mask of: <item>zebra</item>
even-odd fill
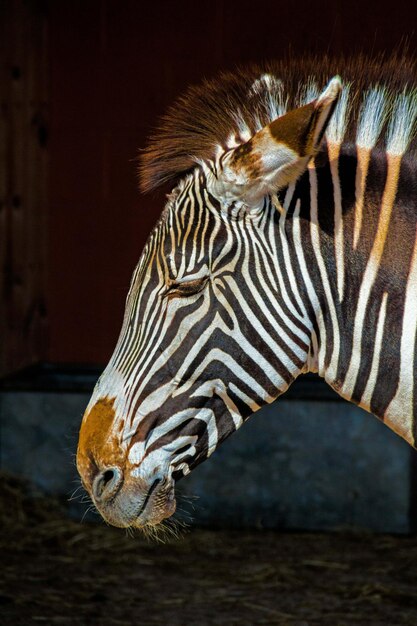
[[[190,88],[169,110],[141,155],[141,185],[144,192],[169,184],[171,189],[160,218],[147,241],[131,281],[121,333],[113,355],[96,385],[81,424],[76,463],[83,483],[104,519],[115,526],[151,529],[172,515],[176,510],[175,483],[212,454],[219,444],[262,406],[277,399],[301,373],[316,372],[344,398],[374,414],[415,448],[417,439],[416,350],[417,308],[417,187],[415,149],[417,98],[414,64],[404,58],[370,61],[362,57],[350,60],[302,59],[245,68]]]

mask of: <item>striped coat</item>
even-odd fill
[[[246,69],[191,89],[170,110],[142,156],[141,179],[144,192],[169,182],[173,188],[159,221],[150,236],[132,278],[122,330],[116,349],[92,396],[81,426],[77,463],[83,482],[103,516],[114,525],[150,528],[175,512],[175,482],[208,456],[256,410],[281,395],[301,372],[316,371],[343,397],[369,410],[414,446],[417,438],[416,421],[417,238],[416,117],[415,67],[405,58],[376,63],[360,57],[351,63],[309,60]]]

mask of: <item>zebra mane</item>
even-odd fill
[[[239,69],[232,73],[224,73],[214,80],[205,80],[199,85],[190,87],[167,112],[140,157],[140,182],[142,191],[149,191],[169,181],[173,182],[194,168],[199,162],[214,158],[217,151],[231,148],[246,142],[259,130],[278,116],[315,98],[330,78],[336,74],[341,75],[344,89],[326,134],[328,141],[338,143],[351,142],[368,149],[378,147],[394,154],[401,154],[414,149],[417,112],[417,76],[416,63],[406,56],[398,55],[387,59],[362,56],[336,60],[329,57],[283,60]]]

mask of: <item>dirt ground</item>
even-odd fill
[[[53,500],[29,496],[22,485],[14,479],[2,477],[0,492],[1,553],[0,602],[0,624],[22,626],[34,624],[93,625],[163,625],[173,626],[287,624],[292,626],[339,625],[417,625],[417,538],[364,534],[331,534],[218,531],[191,529],[180,538],[164,544],[152,542],[140,536],[130,537],[123,531],[100,525],[86,524],[68,520],[59,504]]]

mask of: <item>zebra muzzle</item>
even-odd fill
[[[152,484],[138,512],[134,526],[139,528],[148,525],[156,525],[175,513],[176,508],[176,504],[174,486],[172,482],[164,485],[161,479],[157,477]]]
[[[95,502],[106,502],[114,498],[119,491],[123,483],[123,473],[118,467],[112,467],[106,469],[98,474],[94,480],[92,486],[92,492]]]

